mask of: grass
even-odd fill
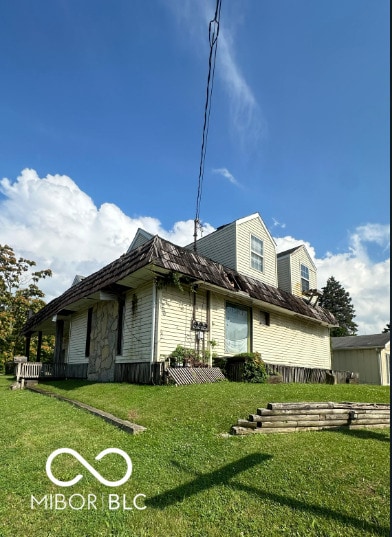
[[[146,432],[132,436],[81,410],[59,401],[24,390],[13,392],[8,389],[11,377],[0,377],[0,405],[2,412],[0,435],[2,470],[0,474],[0,536],[113,537],[250,537],[255,535],[272,536],[348,537],[389,535],[389,429],[258,435],[243,437],[224,437],[232,424],[270,401],[338,401],[389,402],[389,388],[355,385],[304,385],[296,384],[262,385],[226,383],[174,387],[119,384],[99,384],[80,381],[54,382],[40,386],[148,427]],[[51,452],[61,447],[68,447],[77,451],[104,476],[112,480],[122,478],[124,468],[117,456],[110,455],[98,462],[93,459],[103,449],[116,446],[129,454],[133,463],[133,472],[129,482],[114,490],[102,485],[70,455],[60,455],[53,464],[53,473],[65,480],[81,472],[83,479],[71,488],[56,487],[45,474],[46,461]],[[97,509],[61,510],[30,508],[31,495],[59,494],[92,494],[97,497]],[[108,493],[125,494],[128,508],[136,494],[145,494],[146,510],[108,510]]]

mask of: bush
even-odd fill
[[[176,348],[169,356],[170,364],[171,367],[178,365],[189,365],[193,366],[200,367],[200,357],[198,353],[193,349],[184,347],[178,344]]]
[[[225,374],[226,376],[226,370],[227,358],[223,357],[214,357],[213,355],[213,367],[217,367],[220,368],[224,375]]]
[[[241,353],[234,356],[228,359],[228,363],[238,362],[242,362],[244,364],[243,368],[242,381],[246,382],[255,383],[264,383],[267,381],[268,375],[266,366],[261,357],[260,353],[256,352],[252,352],[250,353]]]

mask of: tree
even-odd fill
[[[336,337],[356,335],[358,326],[354,321],[355,316],[355,312],[350,295],[332,275],[328,280],[326,286],[322,288],[323,292],[323,296],[320,300],[320,305],[331,312],[335,317],[339,325],[339,327],[331,329],[331,336]]]
[[[38,284],[40,280],[53,275],[50,269],[35,271],[36,262],[21,257],[17,258],[12,248],[7,245],[0,245],[0,364],[12,359],[16,355],[25,353],[24,337],[20,334],[29,314],[38,312],[45,304],[43,291],[39,289]],[[43,349],[50,354],[54,345],[51,337],[44,337],[43,342]]]
[[[390,323],[387,323],[385,328],[383,329],[382,333],[389,333],[390,331]]]

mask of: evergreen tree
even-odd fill
[[[320,305],[331,312],[335,317],[339,325],[339,327],[331,329],[331,336],[336,337],[356,335],[358,326],[354,321],[355,316],[355,312],[350,295],[332,275],[328,280],[326,286],[322,288],[323,292],[323,296],[320,300]]]
[[[389,333],[390,331],[390,323],[387,323],[385,328],[383,329],[382,333]]]

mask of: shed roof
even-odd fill
[[[23,330],[25,334],[37,330],[40,324],[67,309],[74,303],[82,299],[89,297],[98,291],[115,289],[117,284],[126,285],[126,277],[145,267],[151,268],[151,279],[154,275],[153,271],[160,268],[169,271],[174,271],[189,277],[194,281],[213,285],[221,289],[236,293],[240,296],[246,296],[308,318],[332,326],[336,326],[336,320],[330,312],[318,306],[312,306],[308,304],[301,298],[247,276],[242,275],[235,271],[190,250],[173,244],[156,235],[150,240],[138,248],[129,251],[116,260],[72,286],[57,298],[51,301],[27,321]]]
[[[377,334],[369,335],[355,336],[333,337],[331,338],[332,348],[334,350],[345,350],[363,348],[383,348],[390,340],[390,333],[388,332],[386,333]]]

